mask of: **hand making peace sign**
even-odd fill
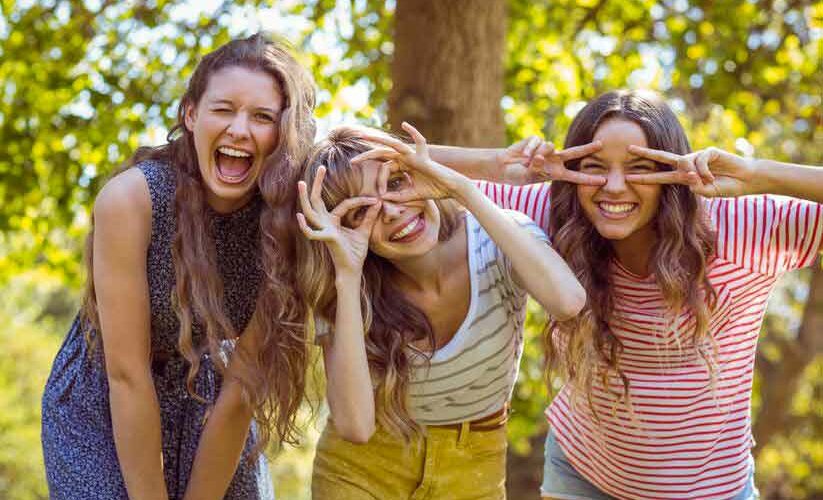
[[[602,144],[598,141],[572,147],[559,151],[555,150],[553,143],[548,143],[536,136],[532,136],[513,144],[499,153],[497,161],[504,173],[503,178],[504,182],[518,185],[548,181],[558,181],[597,186],[605,184],[605,179],[600,176],[590,175],[567,169],[564,162],[583,158],[602,149]]]
[[[643,174],[627,174],[626,180],[633,183],[644,184],[681,184],[689,186],[692,192],[705,197],[736,197],[757,192],[757,188],[751,184],[754,177],[753,161],[713,147],[684,155],[632,145],[628,147],[630,152],[647,159],[672,166],[675,170]]]

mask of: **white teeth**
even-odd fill
[[[403,238],[414,230],[419,222],[419,218],[416,217],[400,231],[394,234],[391,238],[391,240],[397,240]]]
[[[635,204],[629,203],[622,203],[618,204],[608,203],[599,203],[600,208],[607,212],[612,213],[625,213],[630,211],[634,208]]]
[[[252,155],[244,151],[225,146],[223,146],[218,148],[218,151],[222,154],[229,156],[243,158],[247,158],[252,156]]]

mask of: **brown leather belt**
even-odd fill
[[[469,422],[469,430],[478,432],[498,430],[505,425],[508,419],[510,407],[507,402],[500,410],[474,421]],[[426,426],[430,428],[460,430],[464,423],[455,423],[453,424],[434,425]]]

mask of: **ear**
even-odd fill
[[[188,102],[184,106],[184,123],[185,127],[189,132],[193,132],[194,124],[196,117],[196,111],[195,106]]]

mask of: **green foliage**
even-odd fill
[[[0,321],[4,326],[0,331],[0,387],[0,498],[23,500],[46,499],[47,495],[40,442],[40,398],[53,360],[62,338],[54,333],[56,328],[62,333],[67,326],[70,315],[66,306],[54,304],[73,304],[73,297],[65,295],[65,288],[58,276],[49,276],[39,272],[17,276],[8,287],[3,289],[4,300],[0,307]]]
[[[80,270],[80,235],[87,230],[89,209],[102,180],[140,144],[161,142],[171,121],[186,78],[201,55],[229,39],[227,27],[218,22],[233,2],[225,2],[212,17],[180,21],[177,2],[157,0],[151,8],[144,2],[100,2],[96,8],[88,7],[96,2],[50,0],[41,2],[4,2],[0,11],[0,87],[3,91],[0,107],[0,197],[4,201],[0,213],[0,280],[26,269],[44,264],[61,270],[77,286]]]
[[[347,115],[367,124],[378,126],[384,121],[387,114],[387,99],[391,84],[389,61],[393,52],[393,42],[391,36],[393,21],[393,2],[377,0],[338,2],[326,0],[310,0],[289,8],[290,13],[312,21],[301,33],[299,46],[307,56],[308,62],[320,89],[320,102],[317,109],[318,117],[328,116],[336,121]],[[357,100],[357,94],[369,97],[364,101]]]
[[[162,143],[194,60],[231,37],[255,32],[265,17],[289,20],[281,28],[292,30],[320,87],[318,115],[328,123],[352,117],[376,126],[385,122],[391,78],[393,0],[291,1],[261,11],[261,1],[220,1],[213,13],[190,15],[191,3],[167,0],[132,2],[45,0],[39,2],[6,0],[0,2],[0,277],[5,302],[0,313],[4,349],[0,353],[0,498],[44,498],[39,439],[39,394],[67,319],[75,312],[82,271],[80,255],[92,200],[107,174],[131,154],[137,145]],[[504,109],[510,140],[538,132],[561,144],[570,121],[585,101],[606,90],[627,86],[663,90],[679,113],[694,147],[716,146],[740,152],[816,164],[823,164],[823,3],[798,0],[623,0],[509,0]],[[793,400],[792,424],[762,452],[757,475],[764,493],[799,499],[823,492],[822,362],[819,358],[807,371]],[[543,382],[540,343],[541,315],[532,303],[519,385],[515,388],[510,434],[513,450],[527,452],[529,435],[546,428],[542,412],[548,397]],[[781,339],[791,339],[803,302],[803,276],[798,276],[768,315],[761,342],[763,355],[781,360]],[[305,498],[310,447],[286,451],[272,464],[281,498]]]

